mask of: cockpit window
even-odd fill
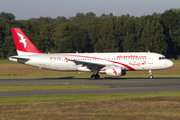
[[[168,59],[166,57],[159,57],[159,61],[160,60]]]

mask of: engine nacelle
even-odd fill
[[[106,75],[111,76],[121,76],[126,74],[126,70],[122,70],[122,68],[120,67],[115,67],[113,68],[107,68],[105,71]]]

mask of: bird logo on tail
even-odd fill
[[[24,39],[24,36],[19,33],[17,33],[18,35],[21,39],[20,38],[19,42],[24,44],[24,48],[26,48],[27,42],[26,44],[26,39]]]

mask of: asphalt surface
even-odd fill
[[[180,91],[180,78],[155,78],[151,79],[147,78],[106,78],[95,80],[93,80],[86,78],[42,78],[39,78],[35,79],[0,79],[0,85],[40,85],[47,84],[45,85],[63,84],[84,84],[97,85],[101,85],[114,86],[114,88],[102,89],[93,89],[73,90],[60,90],[40,91],[32,91],[12,92],[0,92],[0,97],[20,96],[49,95],[63,95],[82,94],[96,94],[115,93],[143,93],[156,92],[175,91]]]

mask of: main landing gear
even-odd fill
[[[152,79],[153,77],[152,72],[153,71],[149,70],[149,76],[150,74],[149,78]]]
[[[99,79],[99,77],[100,77],[98,73],[94,75],[91,75],[91,79],[96,80],[94,79]]]
[[[100,77],[98,73],[99,73],[99,71],[94,69],[93,71],[92,69],[93,75],[91,75],[91,79],[96,80],[94,79],[99,79],[99,77]]]

